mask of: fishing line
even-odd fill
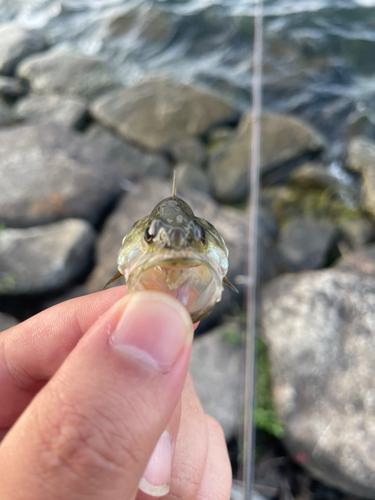
[[[255,455],[255,428],[254,421],[255,399],[256,364],[256,336],[257,316],[258,232],[260,188],[261,146],[261,121],[262,99],[262,67],[263,45],[263,0],[255,0],[254,9],[254,36],[253,59],[251,132],[249,156],[249,191],[250,195],[249,210],[248,255],[248,270],[247,305],[245,389],[244,430],[243,474],[244,484],[244,499],[249,500],[253,498],[254,463]]]

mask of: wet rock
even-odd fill
[[[96,225],[114,199],[121,192],[116,172],[109,160],[105,158],[94,144],[80,135],[56,125],[18,126],[0,130],[0,221],[7,226],[24,227],[50,222],[69,217],[84,218]]]
[[[281,232],[278,248],[282,264],[289,270],[297,271],[311,269],[318,269],[327,264],[328,255],[333,248],[336,240],[336,229],[330,222],[311,219],[295,218],[286,223]]]
[[[242,367],[241,362],[243,351],[243,344],[241,340],[241,329],[238,323],[225,324],[204,335],[197,337],[194,341],[189,369],[194,381],[195,389],[205,412],[217,419],[223,429],[227,441],[235,436],[240,424],[242,410],[239,396],[242,376]],[[226,339],[227,334],[236,339],[236,343],[229,343]]]
[[[211,192],[210,191],[210,185],[207,178],[202,170],[193,165],[189,164],[183,164],[175,166],[176,172],[176,180],[178,188],[180,187],[193,189],[207,193]]]
[[[16,116],[21,120],[30,122],[47,123],[55,123],[68,128],[75,128],[79,129],[84,123],[86,116],[87,104],[84,99],[74,96],[70,97],[55,95],[30,95],[17,102],[15,109]]]
[[[234,136],[236,132],[235,128],[229,127],[216,127],[209,133],[208,138],[208,148],[211,154],[220,150],[227,145]]]
[[[0,332],[4,331],[14,326],[19,323],[18,322],[17,319],[10,315],[4,313],[0,313]]]
[[[356,219],[344,221],[340,224],[340,230],[344,241],[351,249],[355,249],[359,247],[362,247],[375,239],[375,226],[373,222],[368,219],[363,217]]]
[[[166,158],[160,154],[143,151],[117,136],[104,127],[98,124],[93,124],[87,131],[86,136],[96,143],[101,149],[104,154],[116,162],[122,177],[133,180],[145,176],[155,176],[166,177],[171,173],[171,168]]]
[[[190,137],[181,140],[177,140],[172,143],[169,148],[169,152],[172,158],[176,163],[189,164],[197,166],[202,166],[205,162],[207,155],[203,143],[198,139],[194,137]]]
[[[267,113],[263,115],[261,124],[262,130],[262,150],[261,154],[262,162],[261,166],[263,174],[292,159],[322,149],[325,142],[318,132],[298,118],[291,116]],[[212,156],[209,168],[210,177],[215,196],[220,200],[226,202],[237,201],[246,195],[248,185],[247,180],[248,172],[249,150],[251,131],[251,115],[247,115],[241,120],[236,135],[223,150]]]
[[[15,122],[15,118],[11,108],[7,105],[4,102],[3,104],[0,100],[0,127],[10,125]]]
[[[361,274],[345,272],[335,268],[324,271],[282,276],[272,281],[263,289],[262,312],[262,324],[269,348],[274,384],[273,392],[275,405],[286,432],[285,441],[292,455],[318,479],[327,484],[357,496],[375,498],[375,470],[373,463],[375,416],[374,363],[375,339],[373,326],[375,322],[375,277]]]
[[[360,273],[372,275],[375,275],[375,245],[369,245],[358,250],[345,254],[342,258],[338,260],[335,267],[336,267],[343,271],[347,271]]]
[[[302,165],[294,170],[293,171],[290,176],[290,181],[294,184],[302,188],[313,189],[324,189],[334,187],[338,185],[337,179],[322,165],[317,163],[310,162]]]
[[[375,218],[375,142],[372,141],[364,137],[356,137],[351,140],[349,144],[348,150],[347,165],[349,169],[362,175],[362,203],[365,209]]]
[[[20,97],[24,95],[27,91],[26,85],[18,79],[6,76],[0,76],[0,96],[5,100],[9,101],[13,101]]]
[[[86,273],[92,263],[92,253],[95,236],[91,225],[85,221],[77,219],[68,219],[56,223],[24,229],[5,229],[0,232],[0,292],[5,295],[41,294],[60,289],[69,284]]]
[[[125,88],[102,97],[95,101],[90,108],[94,117],[104,125],[114,129],[126,139],[150,149],[157,149],[167,145],[172,141],[184,139],[190,136],[199,135],[205,132],[212,124],[229,118],[236,111],[229,104],[220,97],[201,87],[179,83],[165,77],[150,77],[131,87]]]
[[[27,80],[34,91],[39,93],[73,95],[90,99],[94,98],[103,93],[111,91],[120,86],[119,80],[110,70],[104,62],[96,58],[87,56],[76,51],[68,45],[63,45],[52,49],[47,52],[29,57],[18,66],[17,71],[18,76]]]
[[[39,32],[27,30],[16,24],[18,23],[7,23],[0,26],[0,73],[7,75],[12,75],[17,65],[26,57],[34,53],[42,51],[46,48],[46,43],[44,38]]]

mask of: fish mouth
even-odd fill
[[[139,262],[136,268],[128,275],[127,284],[129,292],[144,290],[152,290],[167,293],[175,297],[186,307],[190,314],[193,322],[199,321],[209,314],[214,306],[221,298],[223,288],[222,283],[223,277],[219,266],[213,258],[188,250],[176,251],[169,251],[150,256],[146,254]]]

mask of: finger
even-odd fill
[[[126,287],[117,287],[112,289],[87,296],[74,299],[55,306],[0,334],[0,407],[0,431],[10,427],[26,407],[39,389],[50,379],[83,335],[103,313],[126,294]]]
[[[229,500],[231,492],[232,478],[231,467],[224,434],[218,422],[206,414],[208,430],[208,454],[203,478],[196,500]]]
[[[172,431],[172,441],[174,445],[173,462],[170,480],[169,493],[164,500],[195,499],[203,477],[208,449],[208,434],[206,417],[195,391],[191,376],[188,374],[181,397],[181,416],[179,420],[178,434]],[[142,482],[142,491],[149,494],[139,493],[137,497],[140,500],[147,500],[159,492],[154,485],[161,485],[165,480],[161,464],[163,464],[162,446],[160,446],[158,461],[153,463],[153,473],[146,476],[148,483]],[[164,491],[160,488],[160,494]]]
[[[37,395],[4,439],[0,452],[0,498],[8,500],[16,490],[19,500],[41,500],[53,498],[74,500],[87,498],[105,500],[134,499],[139,482],[158,440],[170,420],[181,393],[188,368],[193,332],[191,320],[187,311],[176,299],[158,292],[138,292],[121,300],[97,321],[82,339],[51,380]],[[22,439],[22,452],[18,445]]]

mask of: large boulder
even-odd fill
[[[205,412],[217,419],[223,429],[227,441],[235,436],[241,422],[242,410],[241,400],[238,396],[241,390],[242,376],[242,363],[243,343],[241,339],[241,328],[239,323],[229,323],[221,326],[204,335],[197,337],[194,341],[189,369],[193,377],[195,389]],[[236,340],[231,342],[232,338]]]
[[[307,218],[296,218],[290,220],[283,226],[278,244],[278,248],[281,262],[286,269],[296,271],[322,268],[327,264],[329,253],[333,250],[337,236],[337,232],[333,224],[328,221],[323,221]]]
[[[84,218],[95,224],[101,219],[109,206],[120,192],[117,171],[94,144],[80,135],[55,125],[14,127],[0,130],[0,222],[7,226],[24,227],[49,222],[68,217]]]
[[[348,149],[347,165],[349,169],[361,175],[362,177],[362,203],[365,209],[375,218],[375,142],[365,137],[355,137],[350,141]]]
[[[372,276],[334,269],[315,272],[309,272],[298,275],[285,275],[270,282],[263,290],[261,322],[269,349],[274,385],[273,391],[275,404],[285,430],[285,442],[292,455],[316,477],[327,484],[357,496],[375,498],[375,471],[374,460],[375,438],[375,391],[374,387],[375,369],[374,357],[375,347],[375,278]]]
[[[47,52],[29,57],[20,64],[17,69],[18,76],[26,80],[30,83],[32,89],[38,93],[75,95],[90,99],[94,98],[99,95],[112,90],[120,86],[119,80],[103,61],[97,58],[91,57],[78,52],[66,44],[52,49]]]
[[[171,167],[165,157],[161,154],[144,151],[138,148],[114,134],[109,130],[99,124],[95,123],[86,131],[86,137],[93,141],[101,150],[103,154],[118,164],[120,172],[123,172],[126,178],[136,179],[148,175],[154,176],[167,177],[171,171]]]
[[[86,101],[80,97],[74,96],[46,95],[31,95],[19,100],[15,106],[16,117],[23,121],[38,123],[55,123],[68,128],[74,127],[79,128],[84,124],[87,107]]]
[[[219,96],[199,86],[182,84],[165,77],[157,76],[148,78],[130,87],[119,90],[98,99],[91,105],[91,111],[94,117],[104,125],[113,128],[126,139],[150,149],[159,149],[174,140],[180,140],[191,136],[203,134],[214,123],[229,119],[235,112],[234,108]]]
[[[46,48],[46,43],[43,36],[37,32],[24,29],[16,23],[10,22],[0,26],[0,74],[12,75],[16,67],[23,59],[31,54],[42,51]]]
[[[68,219],[53,224],[23,229],[3,229],[0,233],[0,294],[8,295],[41,294],[61,289],[70,284],[87,272],[92,264],[92,253],[95,236],[91,225],[85,221],[77,219]]]
[[[323,148],[324,141],[320,134],[307,124],[298,118],[291,116],[266,113],[262,115],[261,126],[262,134],[261,167],[263,174],[288,161],[308,153],[315,152]],[[212,156],[209,167],[210,176],[215,195],[220,200],[226,202],[232,202],[240,199],[246,195],[248,187],[249,152],[251,140],[251,133],[252,113],[241,119],[236,136],[221,150]]]
[[[94,292],[101,289],[106,282],[113,276],[117,268],[117,255],[124,237],[128,232],[135,221],[149,214],[159,201],[171,195],[172,183],[155,178],[149,178],[135,184],[130,192],[126,194],[106,221],[98,241],[96,260],[97,264],[87,283],[88,292]],[[232,208],[220,206],[207,195],[198,191],[188,190],[178,187],[178,195],[189,203],[197,216],[205,218],[215,226],[224,239],[229,250],[229,280],[234,281],[236,276],[246,274],[246,263],[247,253],[246,248],[247,220],[246,215]],[[260,224],[259,253],[260,257],[259,270],[260,280],[266,280],[275,275],[275,263],[273,243],[277,227],[267,212],[262,210]],[[207,319],[206,325],[211,324],[219,319],[225,310],[234,307],[237,312],[239,296],[225,287],[222,299]],[[117,284],[123,284],[122,278]]]

